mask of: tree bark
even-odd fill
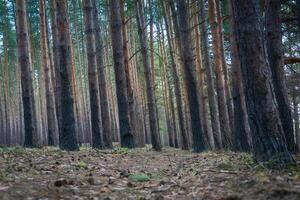
[[[24,113],[23,118],[24,116],[25,132],[25,138],[24,147],[39,147],[38,138],[36,124],[36,118],[35,103],[33,87],[32,76],[31,71],[32,69],[30,56],[28,30],[27,21],[26,8],[25,1],[21,0],[16,0],[16,19],[17,41],[18,51],[19,63],[21,70],[22,97],[23,103]]]
[[[53,61],[55,76],[55,86],[54,91],[55,95],[56,111],[58,126],[58,130],[60,134],[61,128],[61,84],[59,64],[59,57],[57,53],[58,51],[58,44],[57,25],[56,0],[50,0],[50,13],[51,23],[52,43]]]
[[[55,146],[59,144],[58,137],[58,128],[56,111],[55,104],[55,98],[53,90],[51,71],[50,64],[49,51],[47,39],[46,19],[45,6],[45,1],[43,0],[39,0],[40,23],[40,27],[41,37],[40,41],[41,45],[42,63],[42,64],[44,72],[44,80],[46,92],[46,102],[48,129],[48,145],[52,146],[55,145]]]
[[[271,161],[283,165],[294,162],[293,158],[287,148],[287,145],[285,141],[284,134],[276,104],[271,78],[271,74],[265,54],[263,37],[262,36],[262,31],[259,17],[260,17],[258,2],[255,0],[242,1],[244,0],[236,0],[231,2],[233,2],[235,14],[234,19],[237,38],[238,49],[241,65],[244,88],[246,99],[247,110],[249,117],[250,126],[252,135],[254,156],[257,161]]]
[[[177,0],[178,23],[179,27],[179,36],[181,48],[181,56],[184,66],[184,72],[187,89],[188,100],[191,117],[191,127],[193,138],[193,152],[200,152],[206,149],[202,130],[201,123],[199,108],[199,104],[197,83],[195,65],[193,52],[191,46],[191,40],[190,29],[188,23],[188,15],[186,5],[186,1],[181,0]]]
[[[124,61],[123,42],[121,25],[120,4],[119,0],[110,0],[109,3],[110,19],[111,35],[113,54],[116,81],[117,99],[118,103],[119,121],[121,140],[121,146],[130,148],[134,148],[133,134],[131,129],[130,120],[130,115],[128,97],[126,84],[127,84]]]
[[[292,94],[293,105],[293,109],[294,121],[295,122],[294,125],[295,129],[294,127],[295,132],[297,148],[298,152],[300,152],[300,137],[299,122],[300,122],[299,119],[299,104],[297,96],[298,95]]]
[[[223,147],[222,143],[222,139],[220,126],[220,122],[218,116],[218,108],[217,101],[215,93],[215,85],[213,76],[213,72],[209,55],[208,35],[207,31],[207,27],[205,11],[205,7],[204,0],[200,0],[200,9],[201,25],[202,41],[203,47],[202,51],[203,55],[203,64],[205,67],[206,76],[207,80],[207,85],[208,97],[210,113],[211,123],[213,133],[214,137],[215,145],[217,149],[221,149]]]
[[[221,44],[222,46],[220,39],[221,38],[218,20],[217,19],[217,13],[216,0],[209,0],[209,19],[211,27],[212,34],[213,48],[214,54],[215,66],[217,89],[217,90],[219,113],[220,126],[222,131],[222,139],[223,147],[226,148],[230,148],[231,146],[231,132],[229,120],[229,116],[227,106],[226,96],[225,89],[225,82],[222,63],[222,57]]]
[[[99,87],[97,69],[96,50],[95,41],[93,17],[93,9],[94,11],[92,0],[85,0],[83,2],[84,20],[86,40],[87,51],[88,73],[89,90],[90,98],[91,119],[92,125],[92,146],[95,148],[104,148],[103,139],[102,125],[100,116],[101,112],[99,105],[100,102],[99,97]]]
[[[226,62],[224,46],[224,41],[223,24],[223,20],[221,14],[221,6],[220,8],[221,1],[217,0],[216,3],[217,18],[218,24],[218,31],[220,34],[220,47],[222,63],[222,69],[224,77],[224,85],[226,100],[227,107],[228,111],[229,123],[231,130],[232,131],[234,127],[234,118],[232,96],[230,88],[229,76],[228,71],[228,67]],[[231,135],[231,139],[232,141],[232,137]]]
[[[286,87],[284,70],[283,53],[282,46],[281,23],[281,18],[280,14],[281,6],[281,1],[277,0],[266,0],[266,9],[265,13],[266,21],[266,30],[267,38],[266,36],[268,55],[268,59],[270,66],[276,99],[278,106],[279,113],[282,124],[283,129],[287,143],[289,151],[294,153],[296,150],[296,145],[294,140],[293,129],[293,122],[291,110]]]
[[[137,23],[140,43],[141,45],[141,51],[144,68],[144,72],[146,85],[147,89],[147,96],[149,112],[149,116],[151,133],[151,140],[153,148],[157,151],[161,151],[161,142],[159,128],[158,117],[157,112],[156,101],[155,92],[153,84],[153,77],[151,71],[154,66],[151,66],[150,63],[147,51],[148,51],[148,48],[146,31],[145,27],[146,27],[143,10],[142,4],[142,0],[135,0],[135,4]]]
[[[98,6],[96,2],[96,0],[92,0],[93,6],[93,16],[95,29],[94,34],[95,32],[96,49],[96,53],[98,69],[98,75],[100,94],[101,112],[102,120],[103,132],[103,136],[104,146],[108,148],[112,148],[112,131],[110,126],[111,120],[109,114],[109,109],[107,91],[107,87],[105,69],[103,58],[103,42],[101,36],[101,31],[99,23],[100,23],[98,10]]]
[[[234,108],[234,121],[238,123],[234,123],[233,136],[233,146],[234,150],[241,151],[246,151],[246,152],[250,151],[250,129],[248,120],[248,116],[246,108],[245,97],[242,80],[241,67],[238,52],[236,40],[237,40],[235,33],[235,25],[233,19],[235,11],[234,11],[230,1],[229,3],[230,25],[230,32],[231,54],[231,63],[233,75],[232,73],[232,93]]]
[[[193,22],[192,24],[194,28],[195,45],[196,63],[196,71],[198,79],[199,97],[200,106],[199,108],[202,121],[201,121],[203,129],[203,133],[204,133],[207,145],[209,145],[210,149],[215,149],[215,144],[213,136],[212,131],[209,125],[208,116],[206,105],[206,101],[204,89],[204,71],[202,67],[202,57],[200,35],[199,30],[199,26],[198,15],[196,14],[197,10],[197,6],[196,1],[193,7],[192,12],[193,18]]]
[[[57,37],[57,51],[58,61],[59,77],[56,76],[60,81],[61,86],[59,86],[63,95],[59,95],[60,99],[61,109],[61,125],[60,138],[60,148],[67,150],[78,150],[76,134],[75,129],[75,120],[72,90],[72,85],[71,87],[72,80],[71,67],[72,69],[71,46],[71,42],[69,26],[67,2],[63,1],[55,0],[56,11],[57,35],[54,36]]]
[[[163,7],[164,5],[164,13],[163,11],[164,16],[167,35],[167,39],[169,48],[169,55],[170,53],[172,72],[175,95],[175,97],[177,108],[178,113],[177,111],[181,140],[182,146],[181,144],[182,149],[187,150],[190,148],[189,141],[189,139],[187,127],[185,124],[187,116],[184,111],[184,105],[182,91],[180,83],[179,72],[179,68],[176,57],[176,49],[175,42],[173,42],[171,37],[172,29],[171,18],[170,9],[166,6],[168,6],[164,1]],[[174,12],[172,17],[176,19],[174,20],[173,18],[173,25],[175,33],[178,41],[178,36],[179,32],[176,17],[176,13]],[[171,4],[173,2],[169,2],[169,7],[175,6]],[[179,142],[178,140],[177,143]]]

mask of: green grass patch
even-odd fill
[[[135,173],[137,174],[133,174],[129,176],[129,180],[133,182],[145,182],[150,181],[150,177],[145,174],[141,173]]]

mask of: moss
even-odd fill
[[[129,180],[131,180],[133,182],[145,182],[150,181],[150,177],[145,174],[141,173],[137,173],[129,176]]]

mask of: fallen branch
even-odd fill
[[[300,57],[285,57],[284,59],[284,63],[285,65],[290,64],[300,63]]]

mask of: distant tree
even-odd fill
[[[150,127],[151,133],[151,140],[153,148],[158,151],[161,151],[161,142],[159,128],[156,101],[153,77],[152,72],[152,68],[155,66],[151,66],[148,54],[148,47],[146,30],[146,25],[144,17],[143,5],[141,0],[135,0],[135,7],[139,37],[140,40],[141,48],[142,59],[144,67],[145,79],[147,91],[147,96],[149,112]]]

